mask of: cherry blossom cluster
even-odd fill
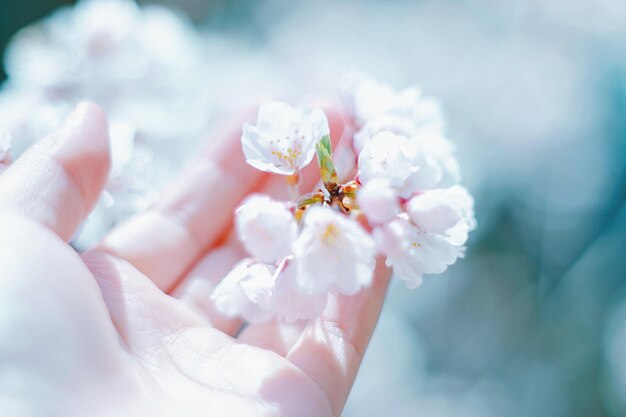
[[[354,77],[345,89],[352,119],[356,127],[351,143],[356,164],[351,176],[340,179],[334,161],[328,122],[323,110],[306,106],[293,107],[283,102],[267,102],[260,106],[256,126],[246,124],[243,129],[242,143],[247,162],[256,169],[285,176],[291,191],[291,201],[279,201],[260,194],[249,197],[236,211],[235,219],[238,236],[250,256],[239,262],[215,289],[212,297],[218,309],[228,316],[240,316],[251,322],[265,321],[277,317],[290,321],[313,318],[320,314],[330,294],[352,295],[372,283],[377,256],[381,255],[397,277],[406,281],[408,288],[420,286],[423,275],[441,273],[463,255],[468,234],[475,226],[472,196],[458,183],[460,177],[453,147],[444,136],[440,112],[436,103],[421,96],[419,90],[412,88],[399,92],[367,78]],[[301,195],[298,189],[298,173],[313,160],[316,154],[320,171],[320,188],[312,193]]]

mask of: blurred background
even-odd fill
[[[227,115],[261,97],[282,97],[296,102],[321,92],[336,96],[342,72],[358,69],[400,88],[418,83],[426,95],[439,98],[447,116],[448,136],[456,143],[467,186],[476,196],[479,227],[470,237],[467,258],[412,292],[396,281],[390,290],[387,304],[343,416],[351,417],[410,416],[529,417],[626,416],[626,3],[622,0],[466,0],[326,1],[164,0],[157,2],[23,0],[0,2],[0,45],[4,59],[0,97],[0,124],[12,131],[15,155],[60,122],[71,106],[84,97],[99,102],[111,116],[114,166],[106,195],[75,241],[77,246],[88,245],[119,220],[149,204],[159,188]]]

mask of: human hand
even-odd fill
[[[14,416],[278,416],[319,417],[340,415],[378,317],[390,274],[379,260],[374,285],[351,297],[333,296],[320,319],[292,324],[276,321],[242,327],[240,322],[220,316],[209,303],[212,288],[244,253],[230,233],[233,211],[244,196],[256,190],[278,196],[283,188],[280,178],[270,178],[245,165],[239,142],[241,122],[224,131],[170,187],[153,207],[116,228],[101,243],[83,253],[77,253],[67,243],[94,206],[105,183],[110,166],[106,116],[92,104],[81,104],[60,130],[32,147],[0,176],[0,414]],[[339,138],[343,127],[339,114],[330,110],[331,137]],[[315,167],[303,173],[303,187],[315,186]]]

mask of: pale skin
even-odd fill
[[[42,140],[0,174],[0,414],[17,417],[82,416],[332,417],[340,415],[378,318],[390,275],[379,259],[373,285],[352,297],[334,296],[321,317],[315,321],[291,324],[276,321],[243,327],[239,321],[220,316],[211,306],[209,296],[214,285],[244,253],[230,232],[233,211],[245,195],[257,191],[285,197],[284,178],[264,175],[245,164],[239,141],[242,120],[237,120],[214,139],[209,146],[162,195],[153,207],[114,229],[101,243],[79,254],[67,243],[96,204],[110,169],[110,155],[106,116],[95,104],[80,104],[61,129]],[[337,112],[328,111],[333,139],[340,137],[344,126]],[[316,183],[314,163],[302,173],[302,187],[312,187]]]

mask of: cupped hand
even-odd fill
[[[379,261],[374,284],[353,297],[333,296],[320,319],[292,324],[278,321],[244,326],[239,321],[220,316],[209,303],[211,290],[237,260],[245,256],[231,232],[232,212],[245,195],[258,190],[280,197],[283,179],[268,177],[245,165],[239,142],[241,119],[218,135],[167,190],[153,207],[117,227],[99,245],[79,254],[67,243],[92,210],[106,182],[110,163],[106,116],[94,105],[85,103],[78,106],[61,129],[36,144],[0,175],[0,415],[19,417],[76,416],[268,416],[313,417],[340,416],[382,305],[390,273]],[[343,127],[338,112],[328,111],[333,139],[340,137]],[[315,186],[315,167],[303,175],[303,187]]]

